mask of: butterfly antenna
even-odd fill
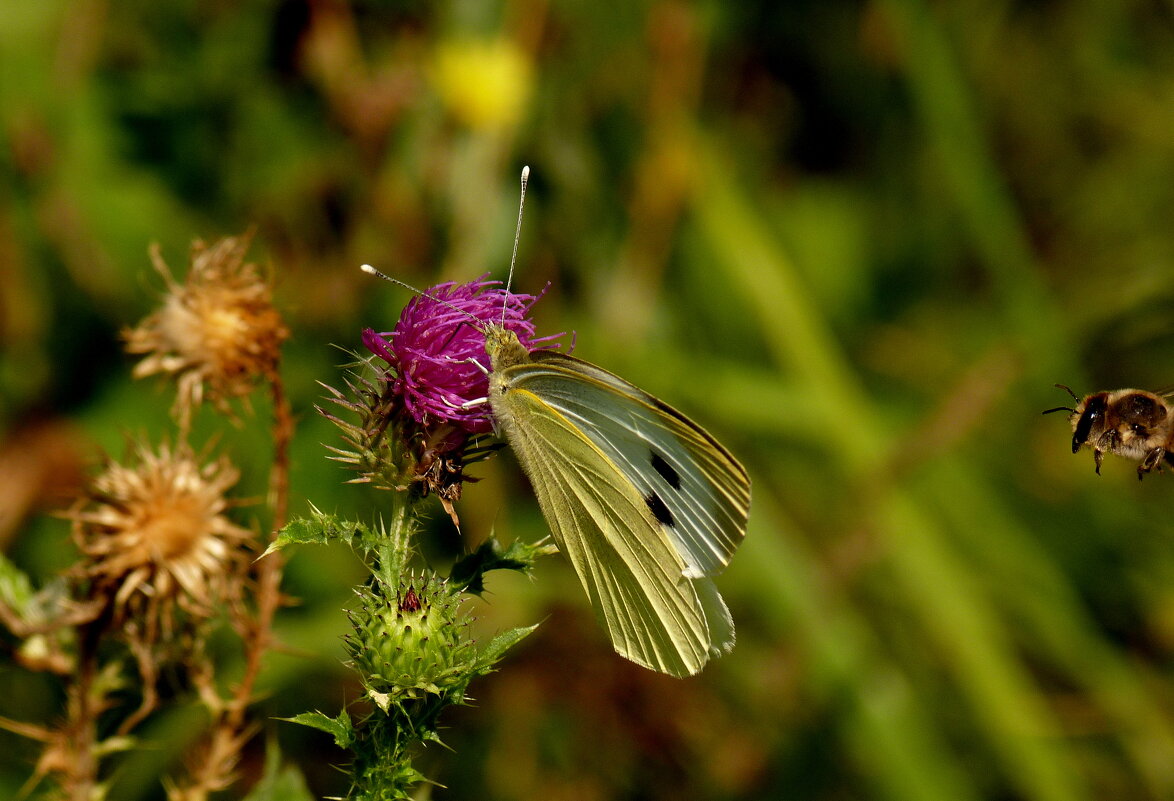
[[[425,297],[454,311],[470,319],[478,330],[483,331],[485,326],[480,319],[466,310],[441,298],[434,296],[403,281],[388,275],[368,264],[361,264],[360,269],[364,272],[402,287],[417,295]]]
[[[517,221],[509,272],[507,277],[505,298],[503,304],[501,327],[505,327],[508,298],[512,283],[512,278],[514,271],[519,244],[526,191],[530,172],[529,165],[523,167],[521,174],[521,188]]]

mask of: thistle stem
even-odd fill
[[[245,716],[254,696],[254,689],[261,670],[264,655],[272,643],[272,622],[281,603],[280,585],[284,560],[280,553],[270,553],[255,563],[256,587],[256,611],[251,616],[243,609],[235,623],[245,645],[245,664],[242,676],[228,701],[213,710],[213,720],[207,748],[202,752],[200,761],[190,772],[191,784],[172,794],[173,801],[203,801],[211,791],[221,789],[231,783],[241,747],[255,731]],[[269,504],[273,510],[273,524],[266,544],[270,543],[287,520],[289,476],[289,448],[294,428],[293,414],[277,366],[268,376],[274,412],[273,434],[274,458],[270,476]]]
[[[410,542],[416,528],[415,517],[411,514],[412,504],[406,501],[402,493],[393,493],[394,499],[390,524],[386,529],[387,537],[376,548],[377,561],[373,571],[384,584],[392,587],[397,586],[411,553]]]
[[[63,728],[68,740],[67,751],[69,757],[62,781],[63,789],[72,801],[90,801],[97,787],[99,763],[97,755],[97,715],[101,704],[97,703],[94,694],[95,678],[98,670],[97,647],[92,626],[86,626],[81,633],[76,679],[68,689],[68,719]]]

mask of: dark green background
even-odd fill
[[[749,535],[720,584],[738,622],[738,648],[695,679],[676,682],[613,657],[565,564],[550,558],[532,580],[495,576],[476,622],[481,632],[546,621],[497,673],[473,686],[477,706],[447,715],[449,752],[432,746],[421,761],[437,799],[1129,799],[1174,798],[1174,478],[1156,475],[1139,484],[1129,463],[1110,459],[1098,479],[1088,452],[1072,457],[1065,419],[1039,412],[1067,400],[1053,382],[1091,389],[1174,386],[1174,8],[1167,2],[827,1],[735,3],[453,2],[4,2],[0,13],[0,428],[0,534],[11,557],[43,581],[73,561],[67,522],[44,515],[77,494],[80,470],[133,435],[167,436],[170,390],[155,381],[132,382],[116,335],[149,313],[163,285],[145,255],[151,241],[182,271],[189,241],[256,229],[253,257],[274,272],[277,300],[293,332],[283,369],[298,417],[291,506],[373,517],[381,501],[324,457],[338,436],[312,409],[365,325],[388,330],[408,294],[358,272],[364,261],[415,284],[506,273],[520,166],[534,170],[515,287],[551,290],[537,309],[541,332],[577,331],[577,354],[621,374],[697,418],[743,459],[755,482]],[[315,708],[331,713],[358,692],[339,665],[349,587],[362,573],[350,553],[319,548],[293,554],[279,633],[291,652],[272,657],[260,713],[267,719]],[[465,540],[541,536],[544,523],[509,457],[484,465],[460,506]],[[154,718],[111,797],[148,800],[200,726],[192,710]],[[272,720],[244,761],[255,772],[266,737],[304,768],[318,796],[343,792],[327,737]],[[269,456],[268,409],[259,397],[255,415],[220,439],[245,472],[241,493],[261,495]],[[51,722],[61,698],[54,683],[0,666],[0,716]],[[9,797],[28,775],[36,749],[0,731],[0,795]],[[437,510],[428,555],[442,569],[460,542]],[[487,60],[508,52],[522,68],[486,78]],[[197,440],[223,427],[203,413]],[[242,509],[242,519],[264,526],[264,512]],[[482,103],[495,122],[469,116]]]

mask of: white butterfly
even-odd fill
[[[617,653],[641,665],[679,677],[698,673],[709,659],[729,651],[735,642],[731,616],[711,577],[722,571],[743,539],[748,517],[750,486],[746,472],[733,456],[704,430],[665,403],[611,373],[579,359],[550,350],[527,351],[511,331],[494,326],[486,333],[486,348],[491,360],[489,401],[502,432],[531,481],[556,543],[571,563]]]
[[[641,665],[679,677],[698,673],[710,658],[728,652],[735,642],[732,618],[711,577],[721,572],[745,536],[751,488],[746,471],[728,451],[699,426],[668,405],[617,376],[580,359],[550,350],[529,351],[504,325],[486,325],[474,317],[474,322],[486,335],[485,347],[490,360],[488,399],[495,421],[530,480],[558,547],[570,561],[617,653]],[[388,278],[367,264],[364,271]],[[529,169],[522,174],[523,200]]]

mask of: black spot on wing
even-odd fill
[[[677,471],[662,457],[653,450],[651,453],[651,463],[653,467],[662,478],[674,489],[680,490],[681,485],[681,478]]]
[[[676,525],[672,513],[661,498],[654,491],[644,498],[646,503],[658,521],[664,525],[672,527]]]

